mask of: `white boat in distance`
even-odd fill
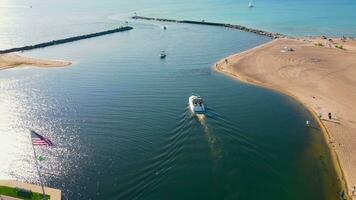
[[[205,108],[203,99],[199,96],[197,96],[193,95],[189,97],[189,107],[192,112],[197,114],[201,114],[205,113]]]
[[[166,56],[166,55],[165,51],[161,51],[159,55],[160,57],[160,59],[164,59]]]
[[[252,3],[252,0],[250,0],[248,6],[249,8],[253,8],[254,7]]]

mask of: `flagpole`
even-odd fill
[[[42,190],[43,196],[43,200],[46,200],[45,192],[42,180],[42,177],[40,171],[38,162],[37,158],[37,154],[36,153],[35,148],[32,142],[32,138],[30,136],[32,148],[33,150],[34,158],[36,163],[36,167],[38,174]]]

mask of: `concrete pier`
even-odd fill
[[[12,48],[3,50],[0,50],[0,54],[2,54],[20,51],[31,50],[35,49],[40,48],[62,44],[76,41],[86,39],[114,33],[126,31],[133,29],[133,28],[129,26],[124,26],[126,27],[121,27],[105,31],[99,32],[83,35],[76,36],[47,42],[41,43],[38,44],[25,46]]]
[[[278,38],[285,37],[285,35],[278,33],[274,33],[266,31],[250,28],[244,26],[238,25],[228,24],[222,23],[208,22],[202,21],[182,20],[167,19],[161,18],[155,18],[140,16],[133,16],[132,19],[151,20],[167,22],[178,23],[182,23],[195,24],[202,25],[217,26],[231,28],[240,30],[253,33],[256,34],[269,37],[273,39]]]

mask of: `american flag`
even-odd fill
[[[32,130],[30,130],[31,134],[32,145],[33,144],[35,146],[53,146],[54,144],[48,139],[44,137]]]

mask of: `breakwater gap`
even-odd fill
[[[121,27],[104,31],[93,33],[82,35],[71,37],[66,38],[57,40],[53,40],[48,42],[45,42],[33,45],[29,45],[25,46],[12,48],[3,50],[0,50],[0,54],[10,53],[14,52],[30,50],[47,47],[62,44],[72,42],[80,40],[87,39],[91,38],[119,32],[128,31],[134,28],[129,26],[123,26],[125,27]]]
[[[249,32],[260,35],[269,37],[273,39],[284,37],[285,37],[285,35],[278,33],[274,33],[266,31],[250,28],[244,26],[238,25],[229,24],[212,22],[201,21],[185,20],[176,20],[172,19],[156,18],[140,16],[133,16],[130,18],[134,19],[149,20],[161,21],[165,22],[180,23],[196,24],[200,25],[217,26],[230,28],[237,29],[243,31]]]

